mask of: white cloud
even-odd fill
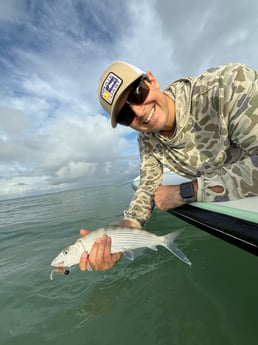
[[[0,4],[0,21],[4,22],[4,23],[8,22],[13,23],[18,22],[21,20],[22,16],[23,13],[24,15],[23,9],[23,5],[22,1],[10,0],[6,1],[1,1]]]
[[[211,66],[223,63],[234,62],[241,62],[249,64],[253,67],[257,67],[257,55],[254,50],[256,45],[256,39],[258,32],[258,20],[257,16],[258,4],[255,0],[251,0],[247,2],[240,1],[236,2],[232,0],[211,0],[208,2],[204,0],[182,0],[179,2],[173,2],[165,0],[156,1],[156,11],[162,19],[163,28],[175,48],[176,46],[176,52],[173,56],[173,61],[178,67],[179,76],[190,74],[194,75]]]
[[[0,108],[1,116],[1,131],[7,135],[12,134],[17,134],[17,132],[22,131],[23,131],[27,128],[28,124],[28,120],[25,115],[22,111],[3,107],[4,108]]]
[[[5,127],[12,130],[3,132],[9,134],[2,143],[0,159],[5,163],[0,169],[2,178],[5,176],[8,180],[8,187],[2,188],[1,194],[7,194],[16,189],[19,191],[32,191],[29,176],[34,187],[39,189],[39,180],[41,184],[49,183],[45,187],[47,191],[51,185],[60,185],[60,188],[77,186],[82,184],[88,185],[107,182],[111,182],[119,177],[115,173],[109,174],[121,158],[121,151],[127,147],[127,142],[123,135],[128,129],[123,129],[116,131],[110,130],[110,120],[102,115],[88,116],[83,117],[81,116],[69,115],[64,112],[62,117],[55,117],[48,121],[47,125],[43,128],[35,135],[23,136],[24,125],[13,130],[12,121],[9,121]],[[26,184],[20,186],[17,181],[22,182],[26,179]],[[124,161],[121,167],[126,168],[128,163]],[[14,183],[10,179],[11,175],[14,179]],[[42,185],[39,190],[42,191]]]

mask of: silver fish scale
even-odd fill
[[[179,234],[183,231],[183,229],[174,231],[161,237],[147,231],[141,229],[117,226],[108,226],[90,232],[86,235],[81,237],[75,242],[62,251],[52,262],[51,266],[60,268],[61,267],[70,267],[79,263],[82,254],[85,250],[90,254],[92,247],[96,240],[104,235],[110,236],[112,242],[111,249],[111,253],[120,252],[124,252],[128,258],[133,258],[132,253],[133,249],[147,247],[156,251],[156,246],[163,246],[185,263],[191,266],[191,263],[184,254],[174,243],[174,241]]]
[[[157,246],[163,244],[163,236],[158,236],[152,233],[148,232],[144,230],[139,230],[135,228],[110,226],[111,227],[104,227],[90,233],[79,240],[84,246],[86,250],[90,251],[91,248],[96,239],[104,235],[110,236],[112,241],[111,252],[113,253],[126,250],[139,248],[146,247],[153,248]]]

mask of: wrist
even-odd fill
[[[192,181],[194,192],[194,201],[197,201],[198,197],[197,199],[198,193],[198,180],[196,179]]]
[[[193,202],[197,200],[197,193],[198,185],[196,180],[194,180],[192,181],[186,182],[179,185],[179,191],[180,195],[184,202],[184,203],[188,204]]]
[[[136,228],[141,228],[141,224],[136,220],[128,219],[123,219],[120,224],[122,226]]]

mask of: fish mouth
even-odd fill
[[[53,261],[52,260],[51,266],[56,267],[64,267],[64,261],[57,262]]]

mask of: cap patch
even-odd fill
[[[115,96],[119,88],[122,83],[122,81],[119,77],[112,73],[109,73],[102,86],[101,92],[101,96],[105,101],[111,105],[113,102]]]

